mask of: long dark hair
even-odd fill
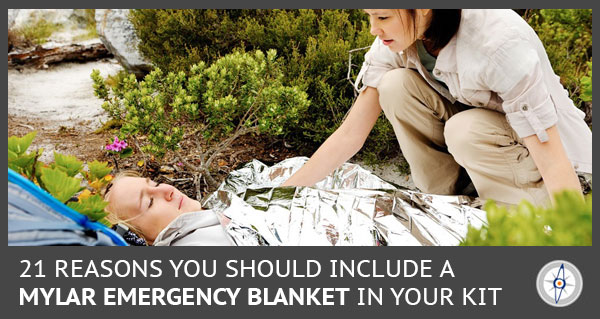
[[[457,32],[460,24],[461,16],[461,9],[432,9],[432,15],[431,22],[427,30],[425,31],[424,36],[426,40],[431,42],[431,46],[432,50],[435,50],[443,48]]]
[[[461,18],[461,9],[432,9],[432,15],[430,25],[423,35],[428,44],[428,49],[434,51],[442,48],[447,45],[450,40],[456,33],[459,27]],[[407,9],[408,14],[412,19],[416,34],[416,9]]]

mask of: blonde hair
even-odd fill
[[[139,228],[130,222],[136,217],[125,219],[121,218],[117,212],[112,211],[110,201],[109,204],[104,210],[109,214],[105,217],[112,225],[118,224],[123,225],[129,228],[129,231],[133,232],[137,235],[142,238],[147,242],[149,242]],[[131,170],[125,170],[118,173],[111,182],[106,185],[100,192],[100,194],[104,200],[107,200],[107,196],[115,182],[125,177],[143,177],[137,171]]]

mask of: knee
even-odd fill
[[[416,81],[418,81],[419,74],[411,69],[405,68],[399,68],[387,72],[382,77],[377,88],[380,103],[385,112],[385,108],[392,104],[405,105],[405,103],[396,103],[402,100],[402,98],[407,96],[407,93],[414,91]]]
[[[445,123],[444,130],[444,138],[449,152],[461,166],[461,159],[473,156],[477,149],[477,142],[481,133],[486,134],[476,127],[482,121],[478,121],[477,112],[471,112],[474,110],[467,110],[454,115]]]

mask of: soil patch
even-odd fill
[[[89,127],[88,121],[81,120],[70,126],[66,123],[47,120],[40,118],[13,115],[8,114],[8,136],[22,136],[33,131],[37,131],[37,135],[29,149],[32,150],[42,148],[44,152],[40,160],[44,162],[49,162],[53,161],[53,151],[65,154],[74,155],[85,162],[103,158],[104,154],[103,147],[111,137],[111,134],[107,132],[98,134],[93,133]]]

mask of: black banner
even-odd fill
[[[168,248],[63,248],[59,247],[43,248],[8,248],[10,256],[6,270],[7,311],[12,315],[40,316],[59,309],[62,317],[90,316],[100,318],[113,313],[134,313],[152,318],[159,318],[173,314],[184,316],[203,314],[270,317],[336,313],[336,317],[360,318],[373,313],[385,315],[473,317],[532,316],[547,318],[584,314],[592,310],[593,270],[599,265],[593,261],[592,247],[467,247],[361,248],[357,247],[233,248],[172,247]],[[553,307],[541,298],[536,285],[538,274],[552,260],[565,260],[576,266],[583,278],[576,283],[578,287],[586,286],[572,304],[565,307]]]

